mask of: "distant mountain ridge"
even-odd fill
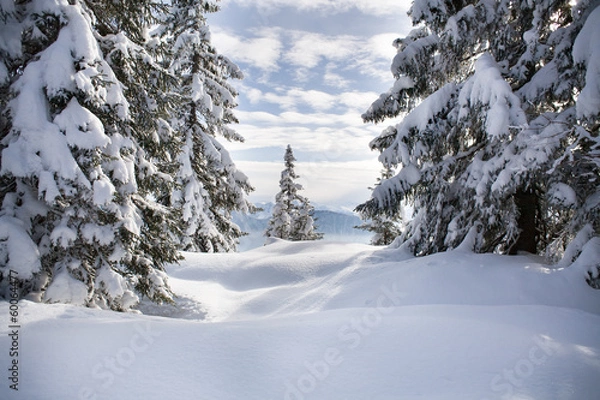
[[[340,208],[338,209],[326,206],[316,206],[314,214],[316,221],[317,231],[325,234],[324,240],[367,243],[369,242],[371,234],[353,227],[362,224],[362,220],[355,214],[348,210]],[[261,246],[263,245],[265,240],[264,233],[272,214],[273,203],[257,203],[256,206],[261,208],[262,210],[252,214],[233,213],[233,220],[242,230],[249,234],[240,240],[239,250],[242,251]]]

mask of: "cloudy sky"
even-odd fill
[[[241,120],[236,130],[246,138],[246,143],[228,145],[236,164],[250,179],[256,190],[251,196],[253,202],[272,201],[277,192],[285,147],[290,143],[297,159],[296,170],[305,189],[303,193],[316,205],[353,207],[369,198],[370,192],[367,188],[375,183],[380,170],[376,152],[370,151],[368,144],[390,121],[380,125],[364,124],[360,116],[378,96],[393,84],[389,66],[395,53],[392,40],[407,34],[411,27],[406,13],[411,1],[393,0],[222,0],[220,12],[208,16],[213,42],[219,51],[239,65],[246,78],[234,84],[240,93],[236,115]]]

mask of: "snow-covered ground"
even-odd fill
[[[552,269],[533,256],[480,255],[461,250],[420,258],[409,257],[400,250],[351,243],[311,242],[290,243],[276,240],[267,246],[237,254],[186,254],[185,262],[168,268],[172,288],[178,295],[177,306],[159,307],[144,303],[140,308],[146,314],[125,314],[64,305],[42,305],[21,300],[18,312],[18,392],[9,388],[10,347],[14,345],[7,303],[2,303],[0,322],[0,362],[5,375],[0,390],[0,399],[148,399],[255,399],[259,400],[358,399],[488,400],[497,399],[541,400],[556,399],[591,400],[600,398],[600,292],[588,287],[577,269]]]

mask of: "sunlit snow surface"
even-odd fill
[[[238,254],[187,254],[181,265],[168,267],[171,287],[178,295],[177,306],[159,307],[144,303],[140,308],[146,315],[116,313],[63,305],[44,305],[20,301],[19,392],[10,390],[5,376],[0,387],[0,399],[333,399],[440,399],[473,400],[498,399],[541,400],[554,399],[595,400],[600,392],[600,291],[589,289],[579,271],[551,268],[535,257],[481,255],[459,250],[416,259],[398,250],[351,243],[275,241],[264,247]],[[4,372],[9,368],[8,303],[3,303],[0,319],[0,359]]]

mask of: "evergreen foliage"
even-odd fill
[[[179,99],[179,107],[173,117],[173,126],[181,143],[178,159],[179,166],[176,176],[177,189],[169,199],[175,208],[181,210],[184,226],[180,240],[182,248],[189,251],[217,252],[235,250],[238,240],[243,234],[238,226],[231,221],[231,213],[235,211],[248,212],[252,207],[244,196],[253,189],[246,176],[237,169],[226,149],[217,141],[219,137],[229,140],[240,141],[244,139],[228,126],[238,122],[232,111],[236,104],[235,100],[237,93],[227,80],[244,78],[238,67],[225,57],[219,54],[210,42],[210,33],[203,13],[217,11],[216,6],[210,2],[190,0],[174,0],[161,33],[170,49],[168,70],[182,81],[176,89]]]
[[[172,300],[163,265],[179,260],[180,238],[191,231],[179,227],[185,208],[170,205],[171,194],[182,188],[180,155],[186,143],[180,125],[173,122],[173,116],[188,89],[169,67],[174,54],[159,32],[153,32],[173,10],[170,4],[155,0],[145,0],[134,3],[120,2],[30,0],[21,2],[0,2],[0,126],[1,132],[0,209],[0,296],[7,295],[9,270],[17,271],[21,294],[37,301],[64,302],[121,310],[129,309],[138,302],[140,294],[158,302]],[[202,171],[208,176],[218,168],[220,176],[204,178],[221,189],[223,182],[230,183],[229,192],[213,191],[206,195],[215,210],[219,210],[217,229],[232,230],[225,197],[231,194],[237,204],[246,204],[234,183],[246,181],[223,150],[217,167]],[[225,131],[227,137],[235,136],[215,119],[205,123],[206,130]],[[234,120],[229,109],[236,104],[229,98],[221,103],[228,122]],[[209,62],[196,66],[207,74],[218,74]],[[206,152],[197,155],[207,164],[217,164]],[[229,61],[223,61],[229,70],[237,70]],[[217,103],[209,88],[205,92]],[[213,148],[222,149],[214,139]],[[221,74],[221,82],[231,75]],[[205,25],[205,21],[197,15],[199,23]]]
[[[359,229],[374,233],[370,243],[377,246],[388,245],[392,243],[395,239],[401,235],[402,231],[401,207],[400,206],[395,214],[391,215],[384,213],[374,215],[370,218],[362,216],[364,223],[354,228]],[[381,175],[378,179],[377,185],[383,181],[394,176],[393,170],[389,167],[387,167],[382,170]]]
[[[294,181],[300,177],[295,173],[294,166],[295,159],[292,148],[288,145],[284,156],[285,168],[281,173],[281,178],[279,182],[280,190],[277,194],[275,203],[265,236],[272,237],[294,241],[307,240],[317,240],[322,238],[324,234],[316,232],[315,222],[313,217],[314,209],[307,198],[298,193],[303,187]]]
[[[364,121],[380,122],[386,119],[401,116],[399,123],[384,130],[382,134],[371,142],[371,147],[381,152],[380,161],[388,167],[400,166],[398,173],[375,188],[371,199],[356,208],[365,215],[394,214],[402,200],[414,202],[415,215],[400,240],[416,254],[423,255],[458,247],[468,236],[475,251],[505,253],[513,250],[530,249],[556,260],[564,255],[571,263],[582,251],[587,259],[600,259],[600,249],[596,240],[600,231],[600,77],[600,8],[597,1],[583,0],[574,5],[569,0],[519,1],[461,1],[415,0],[409,13],[416,28],[406,37],[395,41],[398,52],[391,64],[396,84],[376,101],[363,116]],[[520,236],[529,236],[524,246],[517,241]],[[597,269],[590,262],[590,274],[597,277]]]

